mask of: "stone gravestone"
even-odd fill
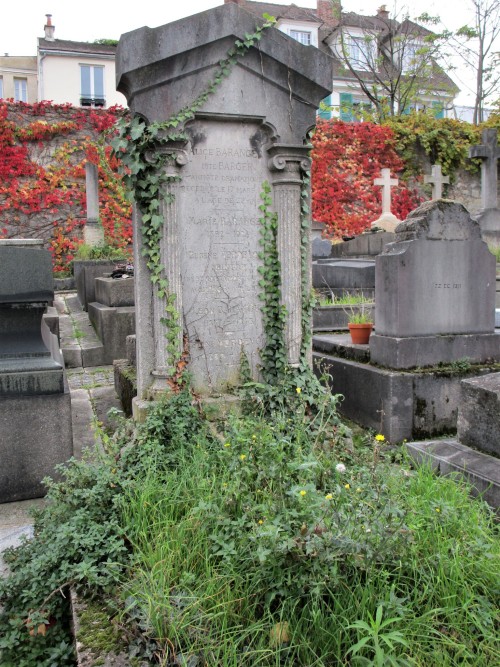
[[[482,160],[481,169],[481,181],[482,209],[476,218],[480,224],[482,235],[484,240],[495,244],[500,244],[500,211],[498,208],[498,161],[500,157],[500,148],[497,143],[497,130],[491,128],[483,130],[482,135],[483,144],[474,146],[469,149],[469,157],[474,158],[479,158]]]
[[[0,503],[43,496],[45,491],[41,480],[48,475],[54,476],[54,466],[70,458],[73,452],[70,395],[65,386],[63,368],[52,356],[49,348],[58,346],[42,320],[47,307],[53,300],[52,264],[49,252],[43,249],[43,241],[31,240],[0,240]]]
[[[481,238],[480,228],[461,204],[445,200],[423,204],[410,214],[406,221],[396,228],[396,242],[388,245],[383,253],[376,258],[375,289],[376,316],[377,328],[370,340],[370,356],[373,363],[392,368],[408,368],[423,367],[465,359],[478,363],[500,359],[500,335],[494,333],[495,258]]]
[[[432,200],[442,199],[443,184],[449,184],[450,181],[449,176],[443,176],[441,166],[442,165],[436,164],[432,166],[431,175],[424,175],[424,182],[432,184]]]
[[[242,57],[193,120],[184,125],[189,140],[161,148],[175,158],[169,167],[181,180],[169,186],[175,197],[173,204],[163,204],[164,232],[161,254],[171,292],[175,293],[177,310],[181,313],[189,354],[189,365],[194,389],[204,396],[223,394],[239,380],[240,358],[242,350],[250,361],[253,376],[258,378],[259,355],[264,339],[259,292],[261,191],[263,182],[270,182],[279,224],[277,241],[282,280],[281,297],[286,310],[285,338],[289,364],[297,364],[302,339],[301,318],[302,277],[300,220],[302,175],[310,166],[305,141],[307,133],[314,125],[319,102],[331,91],[332,59],[318,50],[302,45],[275,29],[265,31],[259,44]],[[117,88],[126,95],[131,111],[151,120],[164,120],[190,104],[209,83],[217,67],[235,41],[255,32],[255,17],[233,3],[154,29],[142,28],[122,36],[117,51]],[[140,215],[135,216],[136,315],[138,399],[149,398],[169,386],[163,324],[164,303],[155,296],[141,250]]]
[[[372,223],[371,227],[381,229],[387,232],[393,232],[400,221],[398,219],[391,211],[391,188],[398,185],[398,179],[392,179],[390,176],[390,169],[386,168],[381,170],[381,178],[374,179],[374,185],[382,187],[382,216]]]

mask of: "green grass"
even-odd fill
[[[494,245],[490,245],[488,246],[490,251],[496,258],[497,263],[500,263],[500,246]]]
[[[320,296],[318,300],[318,306],[335,306],[352,305],[369,304],[374,303],[373,299],[367,297],[362,294],[345,294],[341,296],[337,296],[333,295],[328,297],[326,296]]]
[[[413,471],[401,452],[384,449],[383,438],[355,433],[353,447],[348,445],[349,431],[326,409],[311,414],[309,387],[290,384],[274,403],[273,413],[232,419],[211,427],[200,419],[188,392],[176,395],[150,412],[146,424],[134,428],[127,422],[116,436],[101,434],[105,453],[87,462],[71,462],[59,483],[50,485],[48,509],[36,520],[37,539],[7,556],[14,575],[0,584],[0,664],[9,667],[42,667],[71,665],[71,647],[60,624],[32,637],[27,628],[44,628],[49,619],[66,617],[60,590],[70,582],[82,593],[106,601],[106,612],[139,659],[155,664],[213,665],[219,667],[331,667],[338,665],[409,665],[426,667],[485,666],[500,664],[498,599],[500,562],[498,534],[493,515],[482,501],[471,498],[466,484],[437,476],[426,466]]]
[[[275,426],[274,434],[263,424],[253,423],[259,446],[271,460],[264,475],[265,461],[253,459],[250,431],[239,423],[240,440],[231,437],[229,448],[200,445],[183,453],[180,466],[163,477],[152,476],[128,494],[122,505],[124,529],[133,546],[135,561],[123,584],[123,594],[147,621],[150,633],[165,660],[177,650],[186,656],[202,656],[208,665],[291,665],[324,666],[348,664],[472,665],[500,664],[500,652],[496,637],[499,619],[495,601],[499,591],[499,553],[492,516],[481,502],[470,498],[466,485],[436,476],[426,467],[410,473],[408,466],[395,465],[374,456],[372,443],[353,457],[345,457],[347,472],[335,485],[325,479],[318,495],[321,475],[309,474],[314,457],[300,457],[306,493],[301,504],[292,479],[278,476],[269,450],[287,436]],[[273,628],[286,622],[288,643],[272,643]],[[326,490],[333,490],[334,501],[326,508],[322,502]],[[330,549],[325,540],[338,539],[338,548]],[[382,543],[387,540],[393,544],[388,551]],[[355,656],[348,653],[360,642]]]

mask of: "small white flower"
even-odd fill
[[[338,473],[342,473],[346,472],[346,466],[342,463],[338,463],[340,464],[337,464],[335,469]]]

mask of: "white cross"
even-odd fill
[[[449,184],[449,177],[442,175],[441,165],[437,164],[432,166],[431,175],[426,175],[423,182],[432,184],[432,200],[442,199],[442,184]]]
[[[398,185],[398,179],[391,179],[390,174],[390,168],[385,168],[381,170],[382,177],[374,180],[374,185],[378,186],[382,186],[382,214],[387,213],[391,213],[391,187]]]

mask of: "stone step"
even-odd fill
[[[441,474],[446,475],[457,473],[471,484],[474,495],[481,495],[486,502],[495,510],[500,509],[500,459],[494,457],[461,444],[456,438],[437,440],[430,440],[415,442],[409,442],[405,444],[406,449],[413,460],[420,464],[427,463],[435,470]]]
[[[82,307],[77,297],[74,293],[56,295],[56,307],[59,314],[60,341],[66,368],[91,367],[106,365],[106,357],[104,348],[89,320],[87,313],[83,311]]]

